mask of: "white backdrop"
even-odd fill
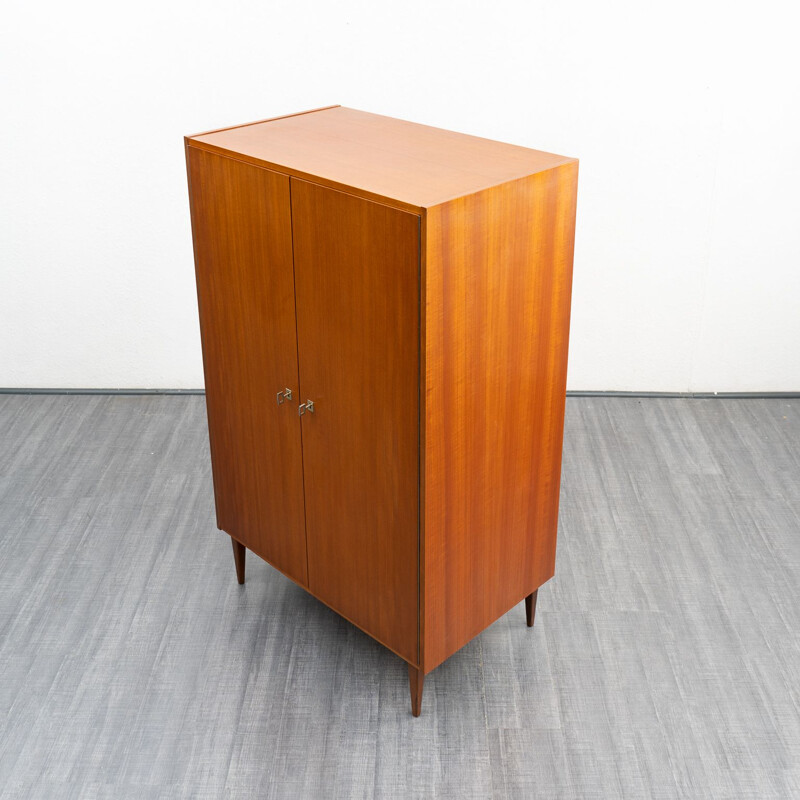
[[[665,4],[579,0],[458,2],[357,0],[257,2],[25,2],[5,0],[0,35],[0,146],[0,387],[202,387],[202,377],[182,136],[187,133],[336,103],[581,158],[569,388],[670,391],[800,390],[800,64],[791,3],[680,2]]]

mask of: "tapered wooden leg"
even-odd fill
[[[233,549],[237,579],[239,584],[244,584],[245,580],[245,566],[246,550],[245,546],[240,543],[232,537],[231,538]]]
[[[533,627],[534,623],[536,604],[538,592],[538,589],[526,597],[525,600],[527,623],[527,627]]]
[[[408,669],[412,711],[412,715],[416,717],[420,716],[423,691],[424,673],[418,669],[409,664]]]

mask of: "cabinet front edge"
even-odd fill
[[[184,137],[186,146],[205,151],[234,160],[303,180],[373,202],[415,214],[420,215],[424,213],[425,207],[412,204],[394,198],[368,191],[352,185],[334,181],[312,173],[308,173],[288,166],[253,157],[188,137]]]

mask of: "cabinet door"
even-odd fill
[[[314,412],[302,416],[309,582],[310,591],[408,661],[418,663],[419,408],[419,255],[420,217],[294,178],[291,182],[301,401],[313,400]]]
[[[297,410],[298,379],[289,177],[190,147],[188,159],[197,281],[207,405],[218,526],[298,582],[307,583],[300,432]],[[277,404],[277,392],[290,388],[293,400]]]

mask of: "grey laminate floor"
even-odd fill
[[[0,798],[83,798],[265,797],[270,798],[489,798],[800,797],[800,401],[570,399],[568,403],[557,576],[540,591],[535,629],[527,630],[521,605],[427,677],[422,718],[410,716],[406,668],[395,657],[251,555],[246,587],[236,585],[229,539],[215,530],[203,397],[1,396],[0,418]]]

